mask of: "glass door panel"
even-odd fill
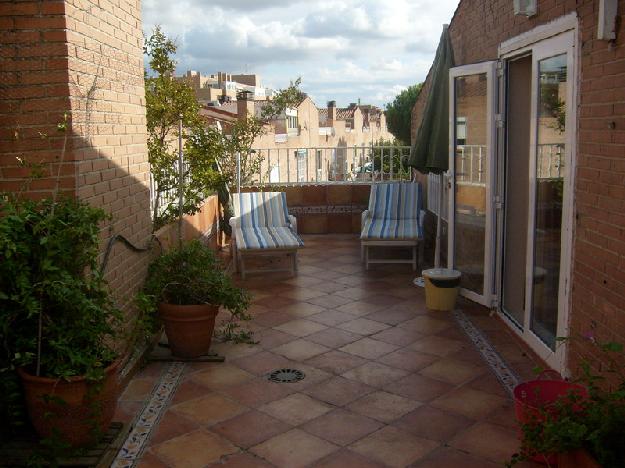
[[[494,65],[491,61],[479,64],[453,68],[450,73],[450,148],[451,196],[449,201],[450,225],[449,232],[448,265],[461,272],[461,291],[468,297],[485,305],[490,305],[492,285],[490,253],[493,249],[494,238],[491,220],[492,214],[491,180],[493,151],[494,117],[492,110],[494,89],[493,85]]]
[[[561,250],[564,182],[564,170],[563,163],[566,142],[565,133],[567,98],[567,53],[538,61],[538,90],[536,156],[535,174],[536,180],[534,211],[535,234],[533,247],[534,267],[531,319],[531,330],[552,349],[554,349],[558,322],[558,300],[560,285]]]

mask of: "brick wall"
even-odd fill
[[[592,331],[599,341],[615,340],[625,344],[625,23],[620,19],[616,42],[596,40],[599,0],[544,0],[539,2],[538,15],[530,19],[513,16],[512,0],[462,0],[450,25],[456,65],[460,65],[497,58],[497,47],[500,42],[575,10],[579,18],[579,55],[580,79],[578,90],[576,175],[575,173],[575,219],[572,284],[572,304],[570,316],[570,333],[574,335]],[[574,371],[582,358],[588,359],[599,367],[602,361],[591,344],[580,340],[571,345],[569,356],[569,368]],[[420,121],[429,85],[426,81],[426,86],[414,108],[412,125],[413,139]],[[625,1],[619,1],[619,15],[625,14]]]
[[[61,156],[64,161],[61,171],[61,187],[111,214],[111,220],[102,226],[101,235],[103,248],[111,235],[122,234],[137,246],[146,246],[152,231],[149,206],[149,169],[147,158],[141,17],[139,0],[41,0],[37,1],[0,1],[0,32],[2,39],[0,56],[0,190],[17,190],[29,172],[16,163],[16,155],[34,163],[45,162],[55,176]],[[132,310],[131,301],[146,272],[148,255],[131,253],[118,243],[111,252],[106,275],[118,304],[128,311]],[[48,196],[54,186],[54,178],[33,181],[29,192],[34,196]],[[66,115],[70,116],[67,139],[55,127]],[[65,154],[61,149],[66,142]]]

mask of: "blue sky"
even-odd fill
[[[408,86],[424,79],[432,62],[443,24],[449,22],[457,5],[458,0],[244,0],[142,0],[144,28],[147,35],[158,23],[178,44],[178,73],[191,69],[207,74],[219,71],[260,74],[263,85],[283,89],[293,78],[302,77],[302,89],[310,95],[320,108],[329,100],[336,100],[340,107],[359,100],[381,106]]]

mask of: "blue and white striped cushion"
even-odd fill
[[[372,185],[369,201],[369,210],[373,219],[417,219],[421,210],[421,186],[417,183],[383,183]]]
[[[422,224],[416,219],[396,219],[366,218],[361,234],[361,239],[365,240],[374,239],[399,240],[415,240],[423,238],[423,233]]]
[[[248,193],[237,193],[233,194],[233,205],[235,216],[240,218],[240,227],[284,227],[289,225],[289,223],[285,192],[250,192]]]
[[[240,227],[234,229],[234,233],[237,247],[242,250],[251,249],[295,248],[302,247],[304,244],[300,237],[288,227]]]

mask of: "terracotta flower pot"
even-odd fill
[[[49,438],[57,434],[61,439],[75,447],[89,445],[95,443],[98,435],[106,432],[113,418],[117,403],[118,389],[117,369],[120,361],[116,361],[105,369],[104,379],[100,382],[91,382],[82,377],[73,377],[67,380],[33,376],[22,369],[17,369],[24,388],[27,409],[33,426],[41,438]]]
[[[577,450],[559,454],[558,457],[558,468],[601,468],[601,466],[586,450],[580,449]]]
[[[206,304],[200,305],[178,305],[163,303],[159,305],[159,313],[164,325],[172,355],[183,358],[193,358],[201,356],[209,350],[215,326],[215,319],[220,307]]]

